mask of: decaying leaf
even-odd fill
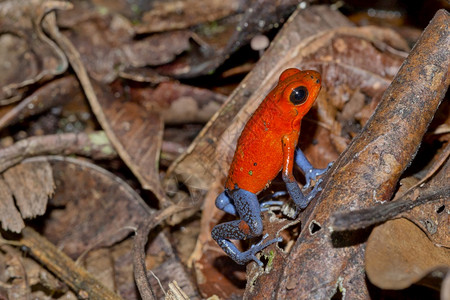
[[[116,155],[103,132],[95,132],[89,135],[72,133],[29,138],[18,142],[9,147],[0,149],[0,192],[0,219],[3,229],[15,232],[20,232],[24,226],[23,219],[36,217],[44,214],[47,207],[47,198],[53,194],[55,186],[52,167],[45,161],[37,161],[25,163],[20,163],[27,158],[47,154],[77,154],[99,158],[106,158]]]
[[[435,289],[439,288],[446,274],[450,272],[450,249],[448,248],[435,246],[427,237],[422,230],[411,222],[403,218],[392,220],[374,228],[367,242],[365,258],[365,266],[367,275],[370,281],[377,286],[383,289],[393,289],[391,290],[403,289],[415,283],[429,286]]]
[[[181,31],[158,34],[135,40],[135,32],[130,21],[117,14],[101,14],[91,2],[89,7],[78,6],[76,10],[70,10],[58,15],[58,19],[64,22],[64,18],[74,19],[74,15],[84,14],[86,18],[78,19],[62,32],[78,50],[81,60],[89,75],[98,82],[109,83],[115,80],[120,71],[131,67],[135,68],[165,64],[174,60],[176,56],[189,49],[189,39],[192,34],[188,31]],[[93,9],[94,13],[87,13]],[[104,34],[105,30],[109,34]]]
[[[149,111],[157,113],[161,115],[165,124],[169,124],[206,123],[225,101],[226,97],[222,95],[206,89],[198,88],[172,81],[160,83],[155,89],[147,88],[138,88],[130,87],[130,94],[144,107]]]
[[[31,116],[33,116],[48,110],[53,107],[64,104],[76,97],[83,97],[77,81],[74,76],[66,76],[55,80],[54,80],[44,85],[29,96],[24,99],[10,110],[0,117],[0,129],[2,129],[15,124]]]
[[[162,206],[168,205],[168,200],[160,182],[158,172],[159,151],[161,147],[163,123],[160,115],[143,110],[135,103],[123,101],[113,101],[116,99],[108,87],[101,84],[92,79],[88,74],[85,67],[80,58],[80,54],[68,38],[67,38],[54,28],[51,35],[67,56],[69,61],[77,76],[94,113],[109,139],[121,157],[138,179],[144,188],[152,191],[159,200]]]
[[[85,251],[95,247],[107,246],[121,240],[128,235],[141,221],[149,216],[150,209],[133,189],[121,179],[109,172],[95,165],[77,159],[57,157],[36,157],[31,161],[47,161],[52,167],[56,187],[54,195],[50,200],[49,204],[52,208],[44,221],[43,234],[62,249],[71,257],[77,257]],[[27,164],[27,160],[22,163]]]
[[[23,92],[29,85],[42,80],[47,80],[66,71],[68,64],[66,58],[59,48],[45,35],[42,28],[42,24],[44,17],[53,11],[59,9],[67,9],[71,7],[70,2],[38,0],[40,1],[1,1],[0,6],[0,57],[8,57],[8,60],[0,65],[0,104],[5,104],[17,101],[21,98]],[[47,22],[51,22],[51,19],[46,18]]]
[[[13,196],[8,186],[3,179],[0,179],[0,218],[2,225],[3,230],[9,230],[15,232],[20,232],[25,225],[21,217],[20,213],[15,205],[14,201]]]
[[[45,161],[43,162],[36,162],[27,164],[22,163],[10,168],[3,173],[0,179],[1,196],[0,203],[2,207],[0,211],[0,220],[2,224],[2,228],[16,232],[20,232],[24,225],[23,219],[28,219],[43,215],[46,210],[48,197],[52,195],[54,191],[54,184],[51,166]],[[13,197],[14,197],[16,205],[14,204]]]
[[[226,1],[215,0],[204,3],[195,0],[181,1],[172,1],[154,1],[151,10],[145,11],[143,12],[141,22],[135,26],[137,32],[142,33],[156,32],[187,28],[193,25],[206,22],[211,22],[222,18],[234,12],[238,9],[240,2],[236,0]]]

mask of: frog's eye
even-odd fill
[[[294,104],[295,105],[299,105],[304,103],[308,97],[308,91],[306,87],[304,86],[299,86],[292,90],[291,94],[290,95],[290,102]]]

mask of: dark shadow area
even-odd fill
[[[359,244],[365,243],[367,240],[374,226],[369,227],[364,229],[353,230],[349,231],[335,231],[331,233],[331,239],[333,247],[340,248],[347,247]]]

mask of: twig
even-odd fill
[[[81,299],[102,299],[109,300],[122,299],[121,297],[108,289],[83,268],[75,264],[69,257],[59,250],[45,238],[40,235],[30,227],[25,227],[22,231],[22,238],[19,242],[27,248],[28,253],[37,260],[60,279],[66,283],[77,295]]]
[[[353,230],[365,228],[375,224],[387,221],[394,218],[402,213],[412,209],[417,206],[430,202],[438,201],[447,198],[450,193],[450,186],[440,189],[432,188],[422,193],[416,200],[411,199],[415,197],[413,192],[409,192],[408,194],[401,197],[401,199],[390,202],[373,207],[354,211],[339,212],[332,215],[330,219],[331,223],[331,228],[336,231]]]
[[[118,156],[113,147],[109,142],[103,131],[99,131],[88,134],[84,133],[70,133],[33,137],[19,141],[11,146],[0,150],[0,173],[28,157],[43,155],[54,155],[58,154],[69,155],[76,154],[99,159],[106,159]]]
[[[149,234],[152,229],[158,225],[168,217],[185,209],[185,207],[174,205],[168,207],[151,217],[140,225],[136,233],[133,249],[133,255],[134,273],[136,284],[139,290],[142,299],[156,299],[156,296],[152,288],[147,275],[145,263],[145,247],[147,243]]]
[[[331,217],[331,229],[339,231],[361,229],[394,218],[402,213],[429,202],[438,201],[450,196],[450,187],[438,188],[433,186],[421,191],[419,196],[416,189],[435,174],[448,159],[450,152],[450,142],[439,157],[430,168],[428,172],[420,181],[410,188],[399,197],[391,202],[365,209],[335,213]]]

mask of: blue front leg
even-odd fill
[[[315,180],[317,176],[321,175],[327,171],[333,163],[328,163],[330,164],[326,167],[328,168],[321,169],[317,169],[312,166],[310,162],[309,162],[300,148],[297,148],[295,154],[295,162],[300,168],[304,174],[306,180],[306,184],[304,185],[304,189],[308,189],[310,185],[312,180]]]
[[[232,191],[226,191],[218,196],[216,200],[216,205],[219,204],[218,208],[228,211],[233,211],[237,213],[241,219],[220,224],[214,227],[212,231],[212,237],[224,251],[238,264],[244,264],[252,260],[262,266],[262,262],[256,257],[256,253],[273,243],[280,242],[282,238],[277,238],[267,241],[263,244],[265,237],[257,244],[253,246],[248,250],[243,252],[239,251],[235,245],[229,240],[244,240],[250,238],[256,237],[261,235],[263,231],[260,206],[256,195],[243,189],[237,189]],[[235,210],[231,209],[232,206]]]
[[[309,194],[305,196],[302,192],[296,181],[292,181],[285,177],[283,177],[284,182],[285,180],[286,188],[287,190],[293,200],[295,204],[297,209],[294,217],[296,217],[300,210],[306,208],[311,200],[316,196],[317,192],[321,191],[321,188],[320,188],[318,183],[320,183],[321,179],[316,184],[313,189]]]

